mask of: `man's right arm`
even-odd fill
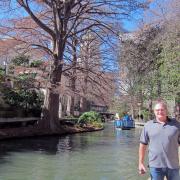
[[[139,150],[139,174],[145,174],[146,173],[146,169],[144,163],[145,156],[147,145],[140,143]]]

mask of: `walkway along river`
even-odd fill
[[[142,177],[138,175],[137,167],[138,161],[138,151],[139,139],[141,128],[137,128],[130,130],[115,130],[112,123],[108,123],[103,131],[76,134],[59,137],[57,136],[32,138],[0,141],[0,180],[142,180],[148,180],[148,174]]]

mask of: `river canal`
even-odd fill
[[[41,137],[1,141],[0,146],[0,180],[142,180],[146,180],[148,179],[147,175],[142,177],[138,175],[137,167],[138,161],[138,143],[141,130],[139,127],[132,130],[114,130],[113,123],[109,123],[105,125],[105,130],[94,132],[69,135],[61,137],[57,136],[53,137]]]

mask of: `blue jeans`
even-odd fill
[[[163,168],[156,168],[150,167],[150,170],[151,180],[164,180],[164,177],[168,178],[166,179],[169,180],[180,180],[179,171],[179,169],[175,169]]]

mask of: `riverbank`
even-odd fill
[[[145,124],[145,122],[137,121],[135,121],[135,125],[136,127],[140,126],[144,126]]]
[[[62,135],[78,133],[89,132],[103,130],[103,127],[99,128],[100,127],[95,127],[91,125],[88,125],[84,127],[77,126],[73,126],[63,125],[61,126],[60,126],[58,131],[54,132],[49,129],[47,129],[41,128],[37,126],[29,127],[9,128],[4,129],[0,129],[0,140],[5,139],[19,138],[28,137],[39,136],[56,135]]]

